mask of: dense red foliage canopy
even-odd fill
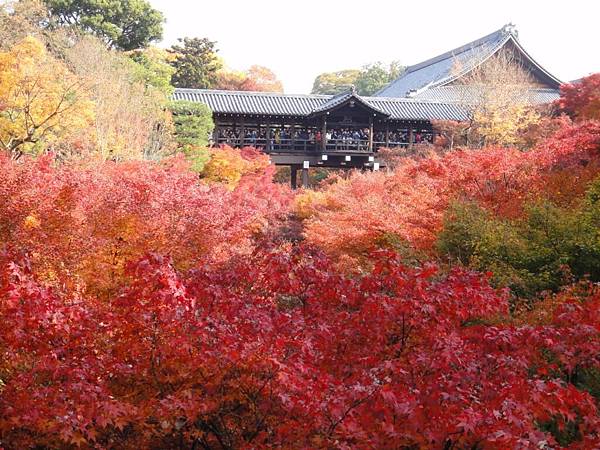
[[[393,172],[376,174],[358,173],[325,188],[314,203],[312,216],[306,220],[305,232],[308,240],[327,250],[330,255],[354,256],[367,253],[391,236],[418,250],[431,251],[441,227],[444,214],[451,202],[458,199],[475,201],[497,214],[506,217],[518,217],[527,202],[539,197],[546,197],[567,203],[583,193],[590,180],[600,173],[600,121],[584,121],[573,123],[567,119],[557,119],[559,127],[549,139],[541,140],[535,148],[525,151],[514,148],[490,147],[483,149],[459,149],[442,154],[432,153],[424,157],[405,159]]]
[[[598,411],[591,396],[566,381],[576,371],[599,366],[600,296],[596,291],[583,299],[564,298],[548,325],[520,326],[501,324],[498,319],[507,313],[507,296],[490,288],[484,276],[459,270],[442,277],[433,266],[407,270],[389,254],[380,254],[372,273],[351,279],[335,274],[326,258],[298,247],[290,252],[267,252],[239,260],[220,270],[198,269],[182,275],[168,259],[153,254],[128,267],[129,286],[106,302],[40,287],[24,261],[17,261],[9,254],[3,254],[0,276],[0,377],[3,383],[0,399],[0,442],[11,449],[32,446],[64,447],[71,444],[109,448],[402,448],[492,448],[559,447],[548,427],[577,433],[571,448],[594,448],[600,444]]]
[[[221,261],[232,255],[249,253],[265,238],[287,213],[290,193],[286,186],[272,184],[270,171],[239,173],[236,188],[230,189],[218,183],[200,183],[197,176],[182,159],[176,158],[160,164],[145,162],[116,163],[108,162],[87,166],[54,166],[51,156],[16,164],[0,154],[0,240],[28,253],[35,271],[42,279],[99,293],[117,287],[126,261],[139,258],[149,250],[170,256],[178,268],[190,268],[200,259]],[[248,157],[253,159],[253,153],[247,151]]]
[[[561,85],[561,97],[558,103],[561,109],[565,112],[579,119],[593,119],[600,120],[600,72],[586,77],[574,83]]]
[[[598,408],[600,369],[600,289],[585,282],[532,306],[532,311],[510,313],[509,292],[490,287],[490,275],[428,264],[405,266],[393,253],[371,250],[394,238],[424,253],[431,252],[449,205],[456,199],[475,202],[499,218],[519,218],[527,201],[544,196],[561,206],[577,200],[600,169],[600,122],[561,117],[546,128],[553,131],[529,151],[501,148],[457,151],[404,160],[393,173],[357,174],[301,198],[307,238],[321,249],[283,239],[290,230],[290,190],[271,181],[272,171],[257,151],[225,149],[211,158],[201,180],[183,160],[57,166],[50,156],[17,162],[0,158],[0,448],[235,449],[239,448],[416,449],[600,448],[600,417]],[[367,255],[369,264],[341,269],[338,261],[325,255]]]

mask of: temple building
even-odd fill
[[[508,24],[493,33],[440,55],[417,64],[407,67],[400,77],[374,95],[381,97],[410,98],[419,101],[435,101],[443,103],[464,103],[469,101],[469,94],[465,95],[465,91],[472,87],[461,82],[473,71],[503,51],[508,51],[515,61],[529,74],[532,84],[529,97],[530,103],[549,103],[559,98],[559,86],[563,83],[541,67],[524,49],[518,40],[518,34],[514,25]]]
[[[337,95],[299,95],[276,93],[188,89],[175,89],[173,99],[205,103],[212,110],[215,127],[212,138],[213,145],[250,146],[260,148],[270,155],[272,163],[292,167],[292,186],[297,186],[297,171],[302,169],[302,184],[307,185],[308,169],[312,167],[379,169],[381,163],[377,159],[377,149],[384,147],[406,147],[418,143],[433,142],[435,132],[431,122],[441,120],[463,121],[469,119],[469,103],[477,88],[463,82],[470,74],[501,52],[508,52],[530,76],[532,84],[527,93],[529,103],[549,103],[558,98],[560,81],[535,62],[519,43],[517,33],[513,25],[507,25],[493,33],[438,56],[407,68],[401,76],[373,96],[359,96],[353,87]]]

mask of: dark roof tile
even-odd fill
[[[376,96],[406,97],[411,93],[429,86],[437,85],[452,77],[454,71],[457,66],[472,68],[479,62],[492,54],[505,43],[509,35],[503,32],[504,28],[493,33],[450,51],[415,65],[408,67],[400,77],[377,93]]]
[[[399,97],[417,96],[423,91],[447,84],[465,74],[486,60],[503,47],[510,41],[529,63],[532,69],[549,87],[558,88],[560,81],[551,75],[535,62],[519,43],[514,25],[509,24],[488,35],[450,51],[407,68],[405,72],[397,79],[375,94],[376,96]]]
[[[478,91],[475,86],[465,85],[449,85],[445,86],[440,86],[424,90],[411,98],[416,100],[440,102],[445,103],[453,103],[472,104],[477,102]],[[551,103],[559,98],[560,94],[559,89],[543,88],[533,88],[528,90],[525,101],[530,104],[535,105]]]
[[[341,96],[315,95],[295,95],[275,93],[185,89],[176,89],[173,95],[173,100],[185,100],[203,103],[210,107],[214,113],[226,114],[260,115],[283,116],[308,116],[317,111],[322,111],[337,106],[341,100]],[[353,95],[364,104],[395,120],[464,120],[468,118],[467,109],[458,104],[436,102],[402,98],[366,97]]]

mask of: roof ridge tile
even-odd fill
[[[506,38],[506,32],[505,34],[506,25],[501,28],[485,36],[472,41],[466,44],[464,44],[456,48],[415,64],[408,67],[404,73],[406,73],[421,69],[435,63],[451,57],[455,57],[456,55],[486,44],[492,41],[500,40],[498,38]]]

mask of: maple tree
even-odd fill
[[[509,50],[503,50],[471,68],[466,68],[459,59],[454,62],[453,72],[459,74],[468,69],[468,73],[461,77],[457,87],[459,94],[459,100],[468,111],[470,116],[469,127],[465,132],[469,145],[481,147],[488,145],[523,145],[523,133],[541,120],[541,115],[531,98],[531,93],[535,83],[530,73],[522,66],[518,55]]]
[[[432,124],[436,132],[436,141],[433,143],[437,146],[445,147],[451,150],[457,145],[464,145],[466,142],[465,134],[466,135],[469,125],[468,123],[456,121],[433,121]]]
[[[581,79],[576,82],[561,85],[561,97],[558,102],[560,109],[580,120],[591,119],[600,120],[600,73],[596,73]]]
[[[270,69],[266,67],[258,65],[252,65],[246,73],[246,78],[242,84],[242,90],[253,91],[278,92],[283,92],[283,87],[282,83]]]
[[[34,104],[30,105],[36,113],[43,113],[36,100],[51,113],[53,103],[65,93],[66,99],[62,106],[70,108],[67,112],[58,111],[61,118],[44,137],[39,143],[24,143],[25,153],[38,153],[50,149],[63,160],[83,158],[125,159],[158,158],[169,155],[175,150],[171,136],[173,127],[165,107],[172,90],[170,83],[173,68],[169,65],[166,51],[153,48],[126,53],[106,49],[106,45],[99,39],[72,29],[47,27],[54,19],[38,0],[25,0],[17,2],[8,2],[0,8],[0,34],[2,38],[2,48],[7,56],[14,53],[25,40],[37,39],[42,56],[33,57],[35,64],[26,68],[28,59],[25,54],[21,55],[21,66],[15,64],[10,70],[30,71],[28,79],[22,78],[20,83],[39,81],[31,93]],[[26,107],[26,100],[9,98],[12,110]],[[8,89],[16,79],[2,84]],[[26,93],[27,85],[13,87],[22,87]]]
[[[221,69],[217,74],[217,80],[214,86],[215,89],[224,90],[243,90],[243,85],[247,78],[246,74],[242,71],[233,70],[227,69]]]
[[[61,139],[74,134],[88,126],[94,117],[94,106],[85,90],[85,85],[67,69],[65,65],[51,56],[40,41],[32,37],[26,37],[9,51],[0,53],[0,148],[16,159],[28,152],[39,152]]]
[[[4,156],[0,162],[5,181],[0,187],[0,239],[8,244],[0,251],[0,354],[0,445],[9,448],[45,447],[164,448],[514,448],[520,446],[590,448],[600,445],[596,384],[600,373],[600,291],[592,285],[565,290],[511,317],[509,292],[490,287],[491,275],[415,262],[405,266],[406,256],[384,251],[369,253],[373,247],[412,245],[414,251],[432,252],[449,204],[458,198],[475,202],[493,217],[522,218],[530,198],[545,192],[547,179],[597,165],[600,131],[597,122],[567,123],[529,152],[497,147],[407,158],[391,173],[365,173],[329,180],[323,191],[302,191],[294,206],[305,222],[307,239],[337,257],[358,256],[370,259],[367,265],[350,264],[340,270],[338,260],[326,257],[321,249],[291,243],[280,237],[290,206],[289,190],[272,183],[272,171],[264,155],[253,149],[216,148],[200,180],[182,157],[157,163],[137,162],[56,165],[50,156],[17,163]],[[581,212],[594,227],[598,195],[593,187]]]
[[[163,81],[160,81],[162,67],[157,68],[158,74],[153,75],[153,66],[146,67],[132,61],[132,59],[120,53],[106,50],[102,42],[90,36],[86,36],[77,40],[66,52],[66,59],[79,79],[87,88],[89,95],[94,101],[94,111],[95,119],[92,125],[78,135],[76,141],[68,141],[63,144],[67,151],[75,152],[88,158],[123,160],[150,158],[154,159],[171,154],[174,146],[171,137],[173,126],[170,115],[166,109],[168,92],[164,91]]]
[[[269,168],[270,161],[267,155],[251,147],[246,147],[238,150],[225,145],[220,148],[210,150],[210,157],[204,166],[200,174],[203,179],[210,182],[219,182],[227,186],[231,189],[235,188],[245,176],[246,180],[255,176],[262,176],[267,172],[269,177],[274,175],[274,168]]]
[[[355,259],[367,255],[373,248],[406,246],[430,254],[435,253],[433,246],[442,227],[444,213],[453,200],[474,201],[501,217],[516,218],[522,216],[528,202],[537,198],[551,198],[562,206],[567,206],[579,200],[592,180],[600,174],[600,123],[593,121],[574,123],[562,120],[559,127],[550,138],[542,139],[535,148],[525,152],[515,148],[489,147],[482,149],[459,149],[442,154],[431,152],[424,156],[399,158],[394,170],[386,173],[357,173],[323,188],[320,194],[311,200],[305,196],[299,206],[301,215],[305,221],[305,235],[308,241],[323,248],[331,255],[343,258],[350,257],[352,265]]]
[[[600,448],[600,289],[594,283],[600,280],[600,131],[597,75],[563,88],[559,106],[567,115],[542,119],[516,99],[529,81],[495,69],[508,61],[490,61],[470,81],[491,81],[498,100],[481,102],[473,123],[436,123],[445,136],[437,145],[380,153],[390,171],[334,174],[317,189],[296,191],[273,182],[275,169],[265,154],[254,148],[204,148],[212,126],[207,108],[179,103],[167,109],[171,75],[178,86],[281,91],[281,83],[269,69],[254,65],[247,73],[224,71],[213,41],[187,38],[168,53],[152,48],[127,54],[109,51],[95,38],[42,27],[51,19],[37,4],[28,1],[0,8],[0,139],[8,143],[0,161],[0,448],[151,448],[232,449],[236,448],[413,449]],[[377,65],[318,77],[314,88],[339,90],[352,77],[363,91],[373,91],[401,68]],[[115,46],[136,47],[130,38],[102,35]],[[498,145],[466,150],[467,138]],[[70,109],[63,111],[55,103],[63,97]],[[22,154],[54,152],[35,158]],[[32,135],[17,142],[23,129]]]
[[[190,267],[202,256],[210,260],[222,260],[237,252],[248,253],[286,215],[289,198],[289,188],[271,183],[271,173],[249,173],[250,180],[238,179],[236,190],[219,183],[199,183],[197,174],[189,170],[189,163],[182,158],[168,159],[162,162],[94,163],[54,167],[52,157],[47,157],[19,165],[4,157],[0,157],[3,182],[0,186],[0,241],[13,243],[18,249],[31,253],[31,263],[40,278],[55,285],[64,284],[99,294],[112,291],[119,286],[126,261],[140,257],[149,250],[171,255],[177,267]]]
[[[26,37],[33,37],[47,44],[47,48],[54,50],[62,49],[65,47],[67,39],[72,37],[68,30],[64,29],[50,31],[41,27],[41,25],[50,23],[50,13],[41,1],[34,0],[12,0],[1,3],[0,7],[0,48],[4,51],[8,51]]]
[[[254,91],[275,92],[283,92],[283,85],[270,68],[258,65],[253,65],[246,71],[237,71],[226,69],[220,71],[217,75],[217,80],[214,87],[217,89],[228,90]]]
[[[384,245],[392,238],[420,250],[430,250],[442,225],[443,214],[452,198],[462,195],[485,202],[491,207],[506,208],[517,201],[521,201],[531,176],[532,165],[517,149],[490,148],[483,152],[472,150],[460,150],[441,156],[434,153],[421,159],[405,158],[395,171],[387,173],[357,174],[326,187],[312,209],[312,214],[307,214],[308,205],[304,205],[305,233],[308,240],[325,249],[332,255],[355,257],[369,253],[373,248]]]
[[[457,269],[444,276],[431,266],[408,270],[390,254],[374,255],[374,270],[361,276],[345,277],[332,270],[331,263],[316,251],[300,248],[258,252],[218,268],[204,265],[185,274],[175,269],[169,259],[153,254],[127,266],[128,286],[105,302],[63,291],[50,291],[37,282],[25,261],[3,252],[0,279],[1,342],[0,443],[13,447],[72,445],[129,448],[264,448],[284,446],[294,448],[391,448],[396,446],[431,448],[513,448],[519,445],[590,448],[600,443],[598,410],[591,395],[575,383],[578,374],[599,368],[600,320],[598,291],[579,297],[565,295],[546,323],[534,326],[504,323],[508,308],[506,293],[492,289],[483,275]]]

